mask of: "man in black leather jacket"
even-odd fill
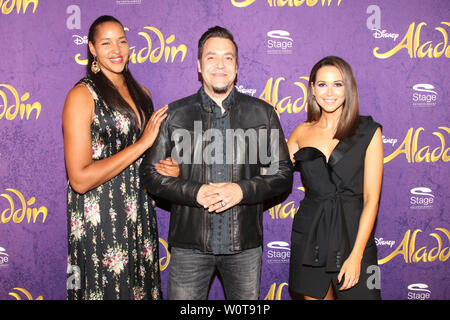
[[[262,219],[263,202],[290,190],[292,186],[292,165],[285,139],[277,114],[272,106],[262,100],[239,93],[234,86],[237,73],[238,49],[231,33],[226,29],[216,26],[204,33],[199,41],[198,70],[202,77],[203,85],[197,93],[169,104],[167,117],[161,126],[158,138],[147,152],[140,166],[141,182],[148,192],[171,202],[171,214],[168,240],[172,248],[168,287],[168,299],[206,299],[211,278],[216,269],[221,273],[227,299],[258,299],[260,279],[263,229]],[[158,162],[170,156],[180,165],[180,176],[175,178],[158,174]]]

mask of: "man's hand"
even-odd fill
[[[200,187],[200,188],[197,194],[197,198],[196,199],[199,204],[205,208],[205,209],[209,207],[212,198],[217,196],[216,189],[210,185],[209,184],[205,184]]]
[[[220,213],[227,210],[236,205],[242,200],[243,196],[242,190],[238,184],[234,183],[210,183],[208,186],[212,187],[210,196],[208,198],[205,204],[209,212],[213,212]]]

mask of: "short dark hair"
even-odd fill
[[[327,56],[315,64],[311,71],[309,79],[307,103],[308,105],[307,118],[306,122],[311,122],[319,120],[322,112],[321,108],[318,104],[312,92],[312,87],[316,81],[316,76],[320,68],[327,66],[334,66],[339,70],[344,80],[345,92],[345,100],[340,118],[334,138],[341,140],[355,133],[360,123],[359,110],[359,105],[358,92],[355,78],[351,66],[342,58],[335,56]]]
[[[209,28],[201,37],[198,42],[198,59],[200,60],[202,56],[203,52],[204,45],[208,39],[215,37],[223,38],[231,40],[234,45],[235,49],[236,57],[236,61],[238,61],[238,47],[234,40],[233,34],[228,30],[227,29],[220,26],[216,26]]]

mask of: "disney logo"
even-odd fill
[[[245,86],[241,85],[240,86],[236,86],[236,89],[240,92],[246,94],[250,94],[248,95],[254,96],[255,92],[256,94],[256,89],[247,89],[243,87]]]
[[[72,35],[72,38],[75,38],[74,41],[75,44],[78,45],[88,44],[88,40],[87,36]]]
[[[373,32],[374,30],[374,35],[373,33],[374,38],[378,39],[383,38],[392,38],[395,42],[399,35],[399,34],[394,33],[390,33],[386,30],[372,29]]]
[[[392,247],[395,243],[395,241],[389,240],[385,240],[382,238],[375,238],[375,242],[377,246],[389,246],[391,249]]]
[[[383,134],[382,139],[384,144],[391,144],[392,146],[393,147],[394,147],[398,140],[394,138],[386,138]]]

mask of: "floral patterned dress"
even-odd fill
[[[75,193],[69,184],[67,196],[68,232],[68,254],[67,287],[68,299],[162,299],[158,252],[158,234],[154,203],[140,187],[139,166],[142,159],[138,159],[117,176],[104,184],[83,194]],[[97,161],[111,156],[132,144],[139,138],[140,133],[132,124],[129,118],[109,107],[97,92],[93,83],[88,77],[79,81],[91,91],[95,104],[95,114],[91,129],[93,161]]]

